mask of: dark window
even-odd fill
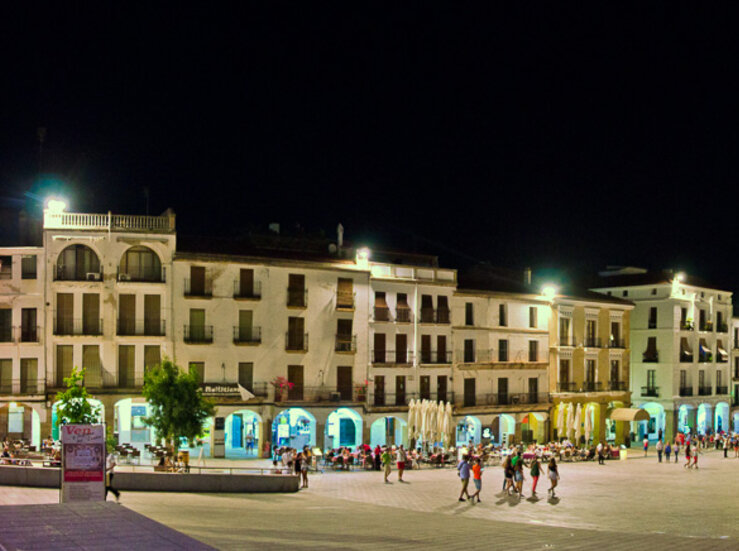
[[[529,343],[529,353],[528,362],[538,362],[538,341],[532,340]]]
[[[466,339],[464,342],[464,363],[471,363],[475,361],[475,343],[474,339]]]
[[[529,308],[529,326],[530,328],[534,328],[538,327],[538,308],[533,306]]]
[[[653,329],[657,328],[657,307],[650,307],[648,326],[649,329]]]
[[[465,325],[471,326],[474,325],[474,304],[469,302],[465,304]]]
[[[37,255],[23,255],[21,261],[21,265],[22,269],[21,274],[22,279],[37,279]]]
[[[498,353],[498,362],[507,362],[509,357],[508,352],[508,340],[502,340],[502,339],[498,341],[499,348]]]
[[[500,304],[499,307],[499,325],[502,326],[507,326],[507,312],[506,305],[504,304]]]

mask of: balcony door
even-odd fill
[[[472,378],[464,378],[464,407],[472,407],[476,405],[476,379]]]
[[[386,335],[383,333],[374,333],[374,363],[386,363]]]
[[[252,340],[253,318],[253,310],[239,310],[239,342],[249,342]]]
[[[56,316],[57,334],[66,335],[71,334],[73,329],[74,301],[73,302],[74,295],[71,293],[57,293],[57,307]]]
[[[406,404],[406,376],[402,375],[398,375],[396,378],[396,383],[395,392],[396,396],[395,405],[401,406]]]
[[[530,377],[528,380],[528,387],[529,403],[537,403],[538,393],[538,377]]]
[[[337,366],[337,391],[340,395],[342,401],[352,401],[352,391],[353,383],[352,366]]]
[[[447,340],[445,335],[437,335],[437,363],[447,363]]]
[[[610,381],[613,383],[619,382],[619,360],[611,360],[610,369]]]
[[[135,386],[135,346],[131,345],[119,345],[118,372],[119,370],[119,388],[131,388]]]
[[[290,317],[288,320],[288,350],[304,350],[304,319],[297,317]]]
[[[206,274],[205,267],[197,266],[190,266],[190,295],[197,296],[205,296],[205,276]]]
[[[408,363],[407,339],[407,335],[403,334],[396,334],[395,344],[396,348],[396,364],[404,364]]]
[[[497,383],[498,385],[498,404],[508,404],[508,378],[503,377],[498,379]]]
[[[421,335],[421,363],[428,364],[432,362],[431,343],[431,335]]]
[[[427,399],[427,400],[431,399],[430,382],[430,376],[420,376],[419,386],[420,396],[421,399]]]
[[[135,334],[135,294],[123,294],[119,296],[119,335],[131,335]]]
[[[254,269],[245,269],[240,269],[239,290],[239,297],[252,297],[254,293]]]
[[[447,385],[448,381],[447,376],[437,376],[437,400],[445,402],[447,401]]]
[[[304,392],[304,367],[301,365],[288,365],[288,382],[292,383],[292,387],[288,391],[288,400],[303,400]]]
[[[374,406],[385,406],[385,380],[384,376],[374,376]]]
[[[145,335],[154,336],[163,334],[161,328],[161,295],[144,295],[144,329]]]
[[[205,309],[190,309],[190,333],[189,335],[191,340],[196,341],[203,341],[205,338]]]

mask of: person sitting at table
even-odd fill
[[[343,469],[349,470],[350,466],[353,462],[353,457],[348,448],[345,447],[343,450],[342,457],[342,465]]]

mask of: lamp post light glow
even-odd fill
[[[366,247],[362,247],[357,250],[356,255],[356,264],[361,267],[367,269],[369,264],[370,249]]]
[[[545,284],[542,288],[542,296],[546,299],[551,302],[557,294],[558,290],[557,286],[550,284]]]
[[[50,213],[55,214],[59,214],[65,211],[67,207],[66,201],[56,198],[52,197],[46,200],[46,208]]]

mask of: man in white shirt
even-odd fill
[[[106,476],[105,499],[107,500],[108,491],[110,491],[114,494],[116,498],[116,502],[119,502],[120,492],[116,489],[112,487],[113,478],[114,474],[114,470],[117,464],[115,460],[114,454],[108,454],[106,461]]]

